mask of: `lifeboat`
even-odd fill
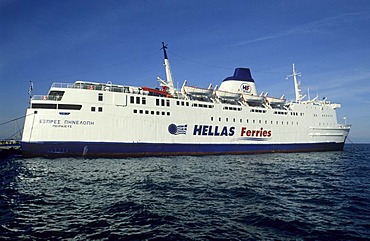
[[[164,88],[161,90],[156,88],[156,89],[151,88],[144,86],[142,88],[143,90],[148,92],[149,94],[150,95],[155,96],[172,97],[167,91],[166,88]]]
[[[259,104],[263,103],[263,102],[265,98],[266,97],[254,95],[248,94],[242,94],[242,97],[244,101],[250,104]]]
[[[198,96],[211,97],[213,93],[213,90],[211,89],[201,88],[193,86],[184,86],[183,89],[185,93],[189,95]]]
[[[186,79],[182,87],[182,92],[183,94],[198,97],[212,97],[213,93],[213,89],[211,88],[211,84],[209,88],[202,88],[194,86],[190,86],[186,85],[187,83]]]
[[[286,103],[286,99],[282,98],[284,97],[280,98],[270,97],[264,97],[266,98],[266,102],[271,105],[284,105]]]
[[[237,100],[240,99],[241,95],[240,93],[230,92],[228,91],[216,90],[215,93],[216,96],[221,99],[233,100]]]

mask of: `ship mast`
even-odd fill
[[[289,77],[293,77],[295,90],[295,100],[297,103],[301,101],[301,100],[305,97],[301,95],[300,83],[298,82],[297,77],[297,76],[301,76],[301,74],[296,72],[295,70],[295,66],[293,62],[292,73],[293,71],[292,75],[288,75],[287,78]]]
[[[166,85],[172,92],[175,89],[173,81],[172,73],[171,71],[169,62],[166,50],[167,48],[167,44],[166,46],[164,42],[162,42],[162,46],[161,51],[163,48],[164,56],[164,63],[166,74],[166,78],[167,82]]]

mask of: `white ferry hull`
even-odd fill
[[[238,154],[277,152],[342,151],[351,126],[337,123],[336,108],[340,108],[340,104],[332,104],[327,101],[303,101],[296,83],[297,101],[277,106],[269,106],[262,97],[258,97],[255,83],[248,68],[237,68],[232,76],[225,79],[219,88],[226,93],[237,93],[262,99],[252,104],[250,100],[239,100],[232,103],[210,96],[204,97],[203,92],[188,94],[183,90],[190,87],[184,85],[181,93],[174,87],[165,48],[167,47],[163,44],[167,77],[167,82],[159,78],[162,90],[145,87],[138,87],[79,81],[72,84],[54,83],[46,96],[33,96],[26,115],[21,145],[23,156],[71,156],[106,157],[181,155]],[[297,75],[293,67],[293,77]],[[213,93],[210,88],[204,90]]]
[[[51,88],[52,91],[65,91],[63,98],[67,101],[76,98],[86,100],[78,105],[83,107],[79,110],[73,110],[75,103],[52,100],[33,100],[27,114],[22,141],[22,153],[26,156],[68,156],[107,157],[181,155],[238,154],[276,152],[297,152],[342,150],[344,143],[349,131],[349,126],[337,124],[335,110],[328,106],[311,106],[308,110],[304,104],[292,104],[291,110],[285,110],[188,100],[182,100],[158,96],[150,96],[137,93],[119,93],[87,89]],[[308,118],[305,116],[318,116],[322,113],[327,113],[325,118]],[[96,101],[99,95],[103,95],[104,101]],[[99,105],[103,106],[99,113]],[[73,108],[65,110],[65,106]],[[45,109],[46,106],[55,109]]]

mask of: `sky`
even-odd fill
[[[224,78],[232,75],[235,67],[250,67],[259,92],[268,92],[271,97],[284,95],[290,100],[294,99],[293,79],[285,79],[292,71],[292,63],[301,74],[301,86],[304,93],[312,98],[317,95],[321,98],[327,97],[330,102],[341,103],[342,107],[337,111],[338,121],[343,123],[343,116],[352,127],[347,143],[370,143],[370,1],[366,0],[219,0],[137,0],[133,1],[95,0],[62,0],[0,0],[0,138],[9,138],[22,128],[23,118],[5,125],[10,120],[24,116],[29,103],[28,91],[31,80],[34,86],[33,94],[45,95],[53,82],[72,83],[76,80],[103,82],[111,81],[116,84],[157,87],[157,76],[164,79],[163,54],[160,49],[162,41],[168,44],[168,55],[176,87],[181,85],[185,79],[189,85],[204,87],[219,85]]]

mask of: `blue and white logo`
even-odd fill
[[[250,93],[252,89],[250,85],[246,83],[242,83],[244,84],[241,84],[240,89],[241,87],[242,92],[246,93]]]
[[[181,125],[171,124],[168,126],[168,130],[170,134],[175,135],[186,134],[187,130],[187,125]]]

